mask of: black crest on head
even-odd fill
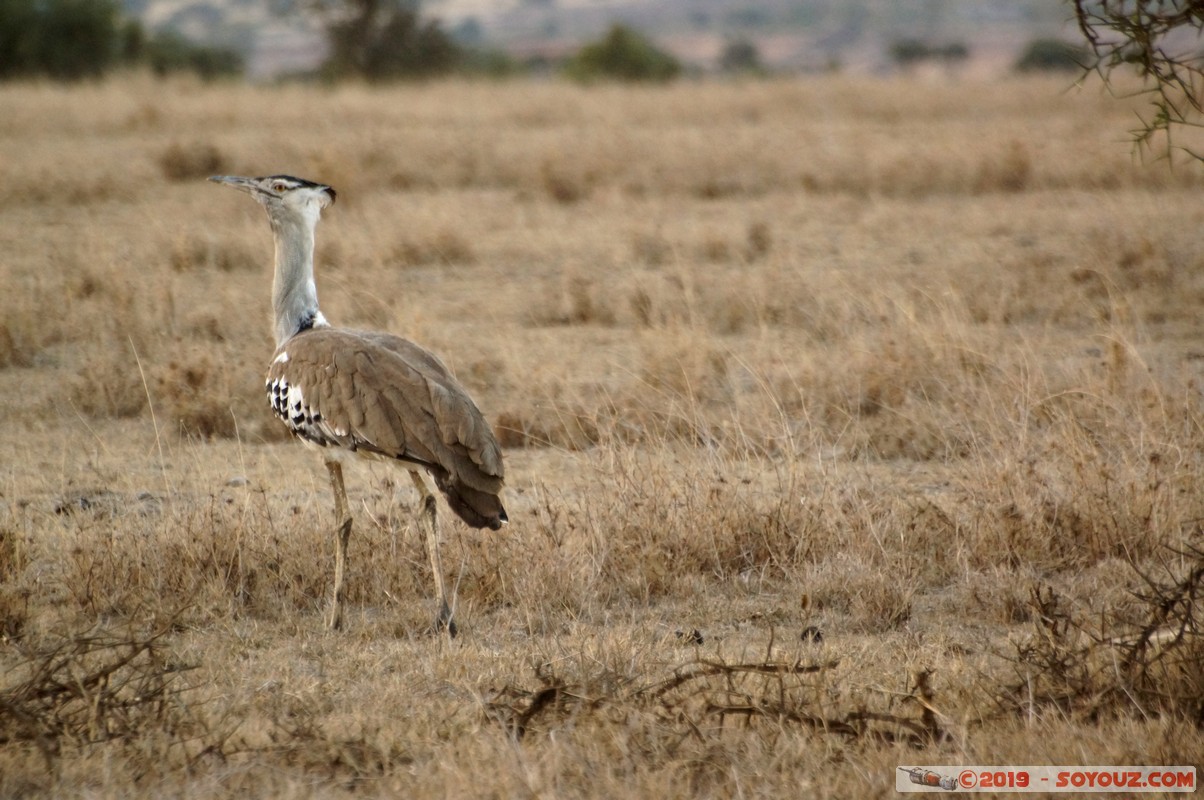
[[[334,188],[324,184],[284,174],[277,174],[258,179],[271,181],[280,180],[287,181],[295,185],[294,188],[300,188],[304,187],[322,189],[328,194],[332,203],[336,201],[337,197],[337,193]]]

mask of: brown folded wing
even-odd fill
[[[279,347],[267,377],[268,395],[275,411],[297,435],[313,443],[394,458],[428,469],[453,509],[472,526],[497,528],[506,520],[498,495],[504,479],[501,451],[491,430],[471,398],[437,357],[412,342],[387,334],[318,327],[298,334]]]

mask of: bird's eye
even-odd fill
[[[284,182],[276,182],[273,186],[273,190],[279,193],[282,193],[286,190],[287,186]]]

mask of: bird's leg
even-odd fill
[[[336,530],[335,571],[332,601],[328,621],[329,628],[333,630],[341,629],[343,622],[342,610],[345,593],[344,585],[347,549],[352,523],[352,518],[349,510],[340,463],[332,460],[326,462],[335,501]]]
[[[437,506],[436,497],[432,494],[423,478],[416,472],[410,471],[410,475],[421,496],[421,507],[419,514],[425,527],[426,545],[431,564],[439,606],[439,610],[434,624],[436,632],[446,630],[449,637],[455,637],[457,630],[447,596],[439,551],[439,542],[436,512]]]

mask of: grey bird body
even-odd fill
[[[351,521],[340,468],[343,454],[388,459],[409,470],[422,496],[428,546],[441,606],[435,623],[453,633],[455,629],[439,563],[435,503],[420,474],[429,474],[453,511],[471,527],[500,529],[508,520],[499,495],[505,482],[501,452],[491,430],[468,393],[436,356],[414,343],[388,333],[331,328],[319,308],[313,269],[314,232],[322,210],[333,203],[337,194],[330,186],[279,174],[262,178],[219,176],[210,179],[251,194],[266,209],[275,241],[275,268],[272,289],[276,350],[267,375],[267,394],[274,411],[298,438],[323,450],[335,497],[337,523],[335,585],[330,620],[331,627],[341,627],[344,562]]]

